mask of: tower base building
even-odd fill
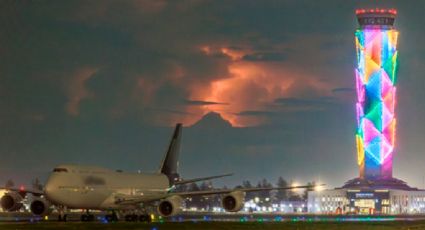
[[[359,27],[355,34],[357,61],[357,66],[355,70],[357,94],[356,110],[357,114],[357,130],[356,134],[357,154],[359,170],[359,177],[348,181],[341,187],[330,190],[308,192],[308,210],[313,213],[330,214],[402,214],[425,213],[425,190],[410,187],[403,181],[393,177],[392,172],[393,151],[395,144],[396,121],[395,108],[398,59],[397,42],[398,32],[394,27],[394,23],[397,12],[393,9],[361,9],[356,11]]]
[[[394,178],[387,181],[365,181],[357,178],[347,182],[343,187],[328,190],[318,191],[312,191],[308,193],[308,210],[310,213],[323,214],[362,214],[366,215],[377,214],[391,215],[406,214],[414,214],[425,213],[425,190],[410,187],[404,182]]]

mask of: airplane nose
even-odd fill
[[[54,187],[51,179],[49,179],[46,183],[44,189],[45,194],[47,197],[51,196],[52,192],[53,194],[54,188]]]

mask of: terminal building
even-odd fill
[[[357,95],[356,109],[357,113],[357,129],[355,137],[357,148],[357,155],[359,171],[359,177],[349,180],[341,187],[330,190],[308,192],[308,211],[312,213],[347,214],[398,214],[425,213],[425,191],[408,186],[406,182],[393,177],[392,172],[393,152],[395,144],[396,123],[395,108],[398,59],[397,42],[398,32],[394,26],[397,11],[393,9],[358,9],[356,13],[359,26],[355,33],[357,60],[357,66],[355,72]]]

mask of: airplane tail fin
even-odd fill
[[[167,151],[165,156],[161,164],[160,171],[160,172],[168,177],[170,184],[170,185],[174,185],[176,181],[180,181],[180,177],[178,173],[178,166],[179,162],[178,162],[180,150],[180,145],[182,129],[182,124],[178,123],[176,126]]]

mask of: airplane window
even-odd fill
[[[69,171],[65,168],[54,168],[53,172],[67,172]]]

